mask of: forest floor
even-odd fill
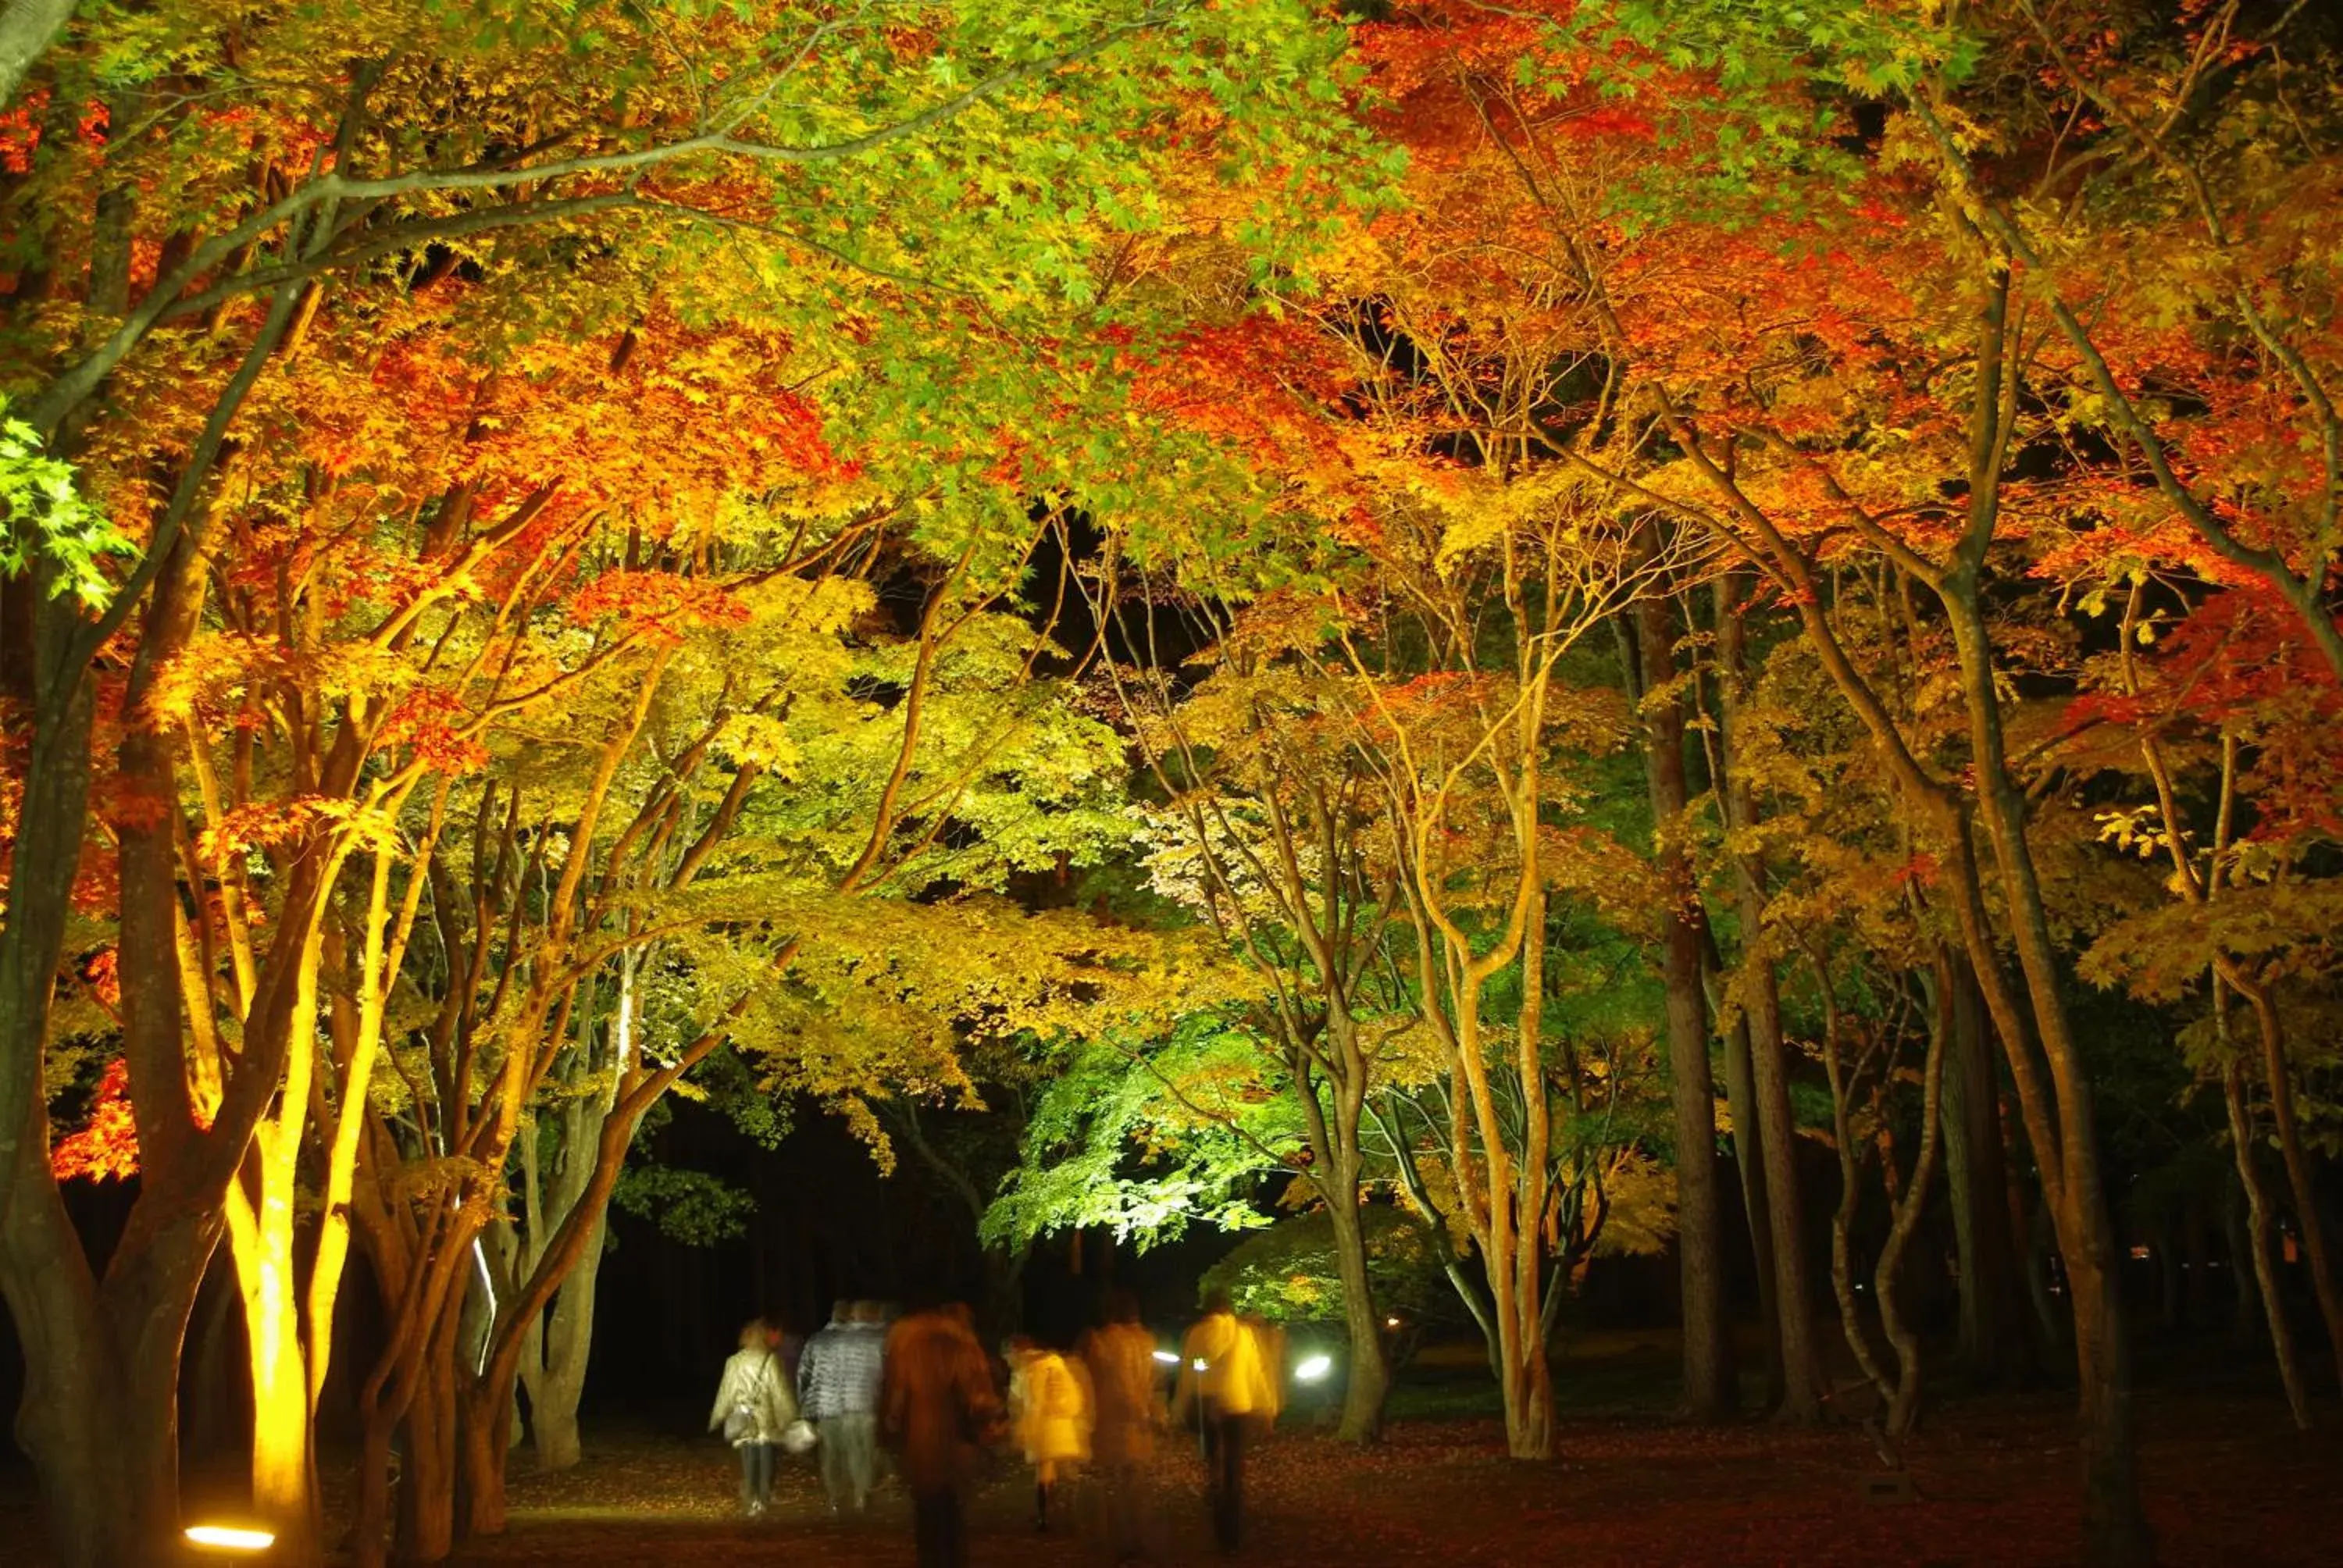
[[[1912,1497],[1872,1500],[1865,1489],[1882,1464],[1860,1430],[1787,1431],[1755,1423],[1695,1430],[1639,1417],[1568,1419],[1553,1464],[1519,1466],[1503,1458],[1500,1431],[1486,1420],[1398,1421],[1385,1446],[1362,1453],[1317,1432],[1282,1432],[1261,1446],[1249,1467],[1247,1560],[1275,1564],[1570,1564],[1574,1568],[1676,1564],[2062,1564],[2078,1560],[2077,1462],[2068,1414],[2052,1399],[1958,1403],[1905,1447]],[[721,1446],[613,1432],[582,1467],[562,1475],[516,1475],[509,1534],[468,1547],[457,1561],[480,1564],[818,1563],[879,1568],[910,1563],[907,1512],[900,1493],[887,1492],[867,1522],[831,1523],[809,1462],[785,1466],[777,1516],[753,1526],[731,1517],[732,1472]],[[2163,1563],[2170,1564],[2333,1564],[2343,1557],[2343,1441],[2286,1432],[2281,1410],[2232,1398],[2150,1395],[2141,1402],[2143,1473]],[[1030,1494],[1019,1473],[1006,1469],[979,1493],[973,1517],[974,1563],[1060,1568],[1104,1560],[1076,1523],[1045,1538],[1030,1527]],[[1194,1452],[1174,1442],[1161,1457],[1155,1491],[1161,1563],[1212,1561]]]
[[[1254,1452],[1248,1468],[1248,1536],[1240,1560],[1279,1565],[1542,1565],[1798,1564],[1875,1568],[2074,1563],[2079,1558],[2078,1466],[2070,1403],[2055,1394],[1942,1400],[1903,1449],[1910,1495],[1869,1496],[1884,1468],[1868,1437],[1850,1424],[1795,1431],[1755,1421],[1697,1429],[1671,1422],[1654,1394],[1664,1384],[1630,1355],[1614,1374],[1570,1378],[1552,1463],[1509,1462],[1477,1369],[1423,1367],[1395,1392],[1389,1442],[1365,1452],[1334,1442],[1301,1412]],[[586,1462],[562,1474],[534,1473],[524,1451],[514,1457],[509,1533],[462,1547],[454,1563],[610,1568],[835,1564],[841,1568],[893,1568],[911,1563],[907,1506],[899,1488],[884,1487],[868,1520],[831,1523],[810,1461],[784,1461],[774,1514],[753,1525],[735,1516],[732,1456],[718,1441],[639,1426],[588,1427]],[[2138,1395],[2143,1483],[2164,1563],[2178,1568],[2343,1563],[2343,1436],[2293,1433],[2279,1402],[2219,1375]],[[974,1568],[1086,1568],[1105,1559],[1086,1531],[1079,1483],[1060,1507],[1061,1529],[1036,1536],[1021,1470],[1003,1463],[978,1494],[973,1513]],[[1212,1562],[1194,1447],[1167,1438],[1153,1486],[1159,1563]],[[0,1468],[0,1563],[39,1568],[38,1513],[25,1469]]]

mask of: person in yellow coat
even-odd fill
[[[1010,1348],[1011,1382],[1009,1401],[1012,1430],[1024,1456],[1035,1472],[1035,1529],[1048,1532],[1051,1496],[1062,1473],[1089,1462],[1094,1406],[1085,1367],[1022,1334],[1012,1339]]]
[[[1180,1425],[1193,1423],[1200,1432],[1216,1542],[1224,1554],[1238,1551],[1242,1528],[1243,1453],[1254,1431],[1266,1427],[1276,1413],[1277,1391],[1257,1332],[1237,1318],[1226,1292],[1213,1292],[1206,1297],[1204,1316],[1191,1329],[1183,1343],[1172,1417]]]

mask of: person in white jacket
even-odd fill
[[[744,1513],[751,1519],[761,1518],[769,1506],[774,1473],[774,1453],[785,1430],[797,1419],[797,1405],[787,1368],[774,1348],[769,1325],[759,1318],[742,1328],[739,1350],[726,1361],[709,1425],[710,1432],[721,1432],[742,1458],[741,1502]]]

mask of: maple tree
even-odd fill
[[[1043,14],[932,7],[924,35],[795,10],[692,16],[693,38],[584,39],[526,5],[481,19],[470,6],[336,18],[276,15],[224,34],[208,7],[98,16],[42,61],[45,109],[12,145],[13,276],[10,362],[32,437],[74,449],[140,546],[96,604],[52,591],[89,577],[73,551],[27,549],[7,591],[26,748],[5,930],[7,1191],[55,1179],[28,1166],[52,984],[88,809],[87,757],[102,699],[136,813],[114,812],[123,865],[124,1032],[159,1246],[117,1248],[104,1282],[150,1352],[134,1393],[53,1382],[34,1390],[35,1448],[71,1559],[134,1561],[172,1528],[171,1370],[186,1302],[224,1221],[245,1272],[261,1396],[259,1489],[297,1557],[316,1551],[307,1427],[359,1160],[372,1159],[359,1113],[427,879],[398,878],[384,841],[404,802],[488,763],[488,722],[563,698],[586,672],[613,677],[669,622],[714,612],[689,552],[651,579],[623,565],[561,605],[589,641],[566,649],[538,646],[579,562],[608,568],[614,508],[663,516],[770,492],[759,465],[809,457],[804,400],[783,389],[744,421],[689,383],[721,372],[702,349],[671,390],[696,407],[683,425],[608,417],[548,382],[544,348],[622,368],[659,280],[712,259],[675,303],[706,319],[753,297],[768,337],[821,337],[888,371],[871,435],[930,463],[900,497],[956,525],[984,505],[986,401],[1041,402],[1021,363],[972,363],[902,301],[926,288],[989,314],[997,342],[1083,289],[1067,258],[1091,240],[1082,220],[1144,224],[1145,174],[1098,153],[1122,126],[1182,108],[1235,160],[1272,118],[1289,169],[1330,36],[1295,12],[1233,19],[1219,7]],[[225,879],[185,1012],[172,887],[196,839],[173,827],[176,736],[150,718],[173,682],[248,716],[243,744],[290,729],[289,750],[206,801],[216,868],[191,860],[195,888]],[[53,1196],[10,1201],[9,1282],[21,1318],[68,1341],[35,1349],[62,1376],[117,1377],[88,1273]],[[356,640],[272,661],[261,638],[205,626],[213,563],[263,572],[275,560],[276,628]],[[313,1097],[324,1116],[326,1231],[306,1306],[291,1298],[292,1198]],[[429,361],[433,310],[473,295],[505,307],[485,380]],[[218,1111],[197,1135],[178,1041],[228,977]],[[130,1508],[100,1502],[85,1411],[144,1410]],[[353,417],[318,428],[349,445],[277,467],[260,437],[311,382]],[[714,490],[680,491],[661,470],[676,447],[769,432]],[[385,692],[347,659],[371,642],[373,658],[467,668],[475,686]],[[486,398],[472,443],[509,465],[485,488],[444,468],[468,418],[430,400]],[[482,1147],[498,1173],[532,1075],[506,1072]],[[324,990],[337,1055],[310,1060],[320,970],[348,965],[355,983]],[[851,882],[879,870],[909,802],[889,797]],[[538,395],[530,444],[507,442],[497,392]],[[552,1016],[550,970],[520,987],[514,1028]],[[933,244],[953,254],[958,279],[929,279],[905,256]],[[374,890],[346,923],[342,869],[369,868]],[[236,922],[266,914],[265,956],[245,965]],[[1204,63],[1233,36],[1252,61],[1242,81]],[[739,98],[709,102],[700,70],[726,60]],[[396,544],[337,558],[335,544],[395,525]],[[256,858],[272,868],[259,900],[233,885]],[[989,578],[1009,559],[967,545],[964,562]],[[427,860],[445,817],[397,847]],[[932,799],[914,820],[933,839],[946,819]],[[825,238],[836,224],[864,236],[860,254]],[[70,540],[64,511],[23,514]],[[1059,119],[1048,137],[1021,132],[1034,114]],[[57,106],[98,106],[76,128]],[[159,453],[162,495],[140,487]]]
[[[517,1],[308,10],[10,7],[0,31],[0,1276],[34,1367],[23,1422],[66,1562],[143,1562],[176,1527],[179,1342],[220,1241],[245,1321],[255,1503],[292,1562],[324,1553],[314,1432],[352,1246],[389,1328],[359,1372],[358,1554],[429,1561],[503,1522],[507,1435],[522,1403],[548,1467],[572,1461],[607,1213],[646,1117],[713,1060],[739,1094],[822,1106],[890,1162],[918,1159],[986,1239],[1004,1312],[1026,1247],[1052,1228],[1259,1230],[1224,1274],[1300,1255],[1283,1305],[1345,1322],[1344,1436],[1380,1430],[1390,1296],[1443,1280],[1488,1342],[1513,1455],[1554,1452],[1553,1332],[1597,1253],[1674,1249],[1689,1416],[1735,1405],[1725,1288],[1749,1238],[1772,1410],[1804,1423],[1835,1403],[1811,1328],[1824,1284],[1890,1438],[1914,1426],[1931,1362],[1911,1289],[1947,1211],[1964,1370],[2007,1382],[2074,1356],[2092,1561],[2142,1562],[2122,1243],[2224,1160],[2240,1185],[2239,1311],[2259,1312],[2297,1423],[2313,1412],[2286,1296],[2298,1273],[2343,1352],[2343,1285],[2319,1195],[2338,1150],[2335,927],[2343,421],[2337,413],[2338,39],[2313,7],[2130,1],[1415,0],[1340,23],[1295,0],[577,9]],[[136,1179],[123,1237],[101,1256],[77,1231],[58,1183]],[[1118,895],[1089,910],[1034,892],[1096,869]],[[2173,1145],[2129,1178],[2143,1118]]]

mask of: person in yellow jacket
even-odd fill
[[[1200,1432],[1216,1543],[1224,1554],[1238,1551],[1242,1526],[1243,1452],[1252,1434],[1273,1422],[1278,1399],[1272,1372],[1257,1332],[1235,1316],[1228,1293],[1216,1291],[1206,1297],[1204,1316],[1191,1329],[1183,1342],[1180,1375],[1173,1405],[1173,1421],[1183,1425],[1192,1422]]]
[[[1082,1365],[1022,1334],[1012,1339],[1010,1348],[1011,1382],[1009,1402],[1012,1429],[1021,1451],[1035,1473],[1035,1529],[1047,1533],[1051,1496],[1061,1473],[1090,1460],[1093,1407],[1087,1371]]]

